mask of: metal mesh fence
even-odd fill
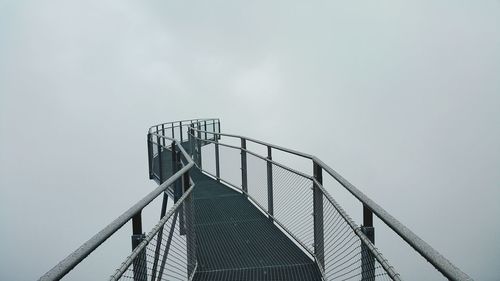
[[[217,174],[216,173],[215,148],[215,144],[212,142],[207,142],[202,148],[201,150],[202,154],[202,169],[213,175]]]
[[[320,230],[323,237],[323,251],[320,246],[315,248],[315,237],[314,228],[319,229],[314,224],[313,181],[306,176],[251,154],[247,155],[248,166],[248,193],[263,209],[269,212],[268,202],[269,198],[268,187],[272,185],[273,209],[275,219],[296,239],[312,253],[324,260],[324,274],[325,280],[393,280],[375,257],[377,254],[379,259],[384,259],[367,239],[363,241],[355,231],[361,231],[333,199],[328,199],[321,189],[320,191],[322,204],[322,226]],[[268,182],[268,173],[267,165],[271,165],[272,182]]]
[[[315,218],[319,210],[315,210],[313,181],[311,177],[247,151],[246,156],[247,169],[248,193],[253,201],[275,218],[277,224],[284,229],[286,233],[299,243],[321,264],[325,280],[393,280],[379,261],[382,257],[366,237],[360,239],[360,229],[334,201],[326,195],[324,189],[319,190],[322,214],[322,225],[319,229],[315,224]],[[239,148],[220,145],[221,178],[236,186],[241,187],[241,152]],[[318,247],[316,240],[319,232],[321,233],[323,247]]]
[[[151,154],[148,161],[151,161],[151,167],[154,178],[159,181],[161,176],[164,180],[170,177],[173,173],[172,167],[173,167],[171,151],[172,141],[161,137],[156,135],[150,135],[148,140],[151,150]],[[161,150],[161,156],[159,153]],[[161,173],[159,172],[161,167]]]
[[[268,205],[268,193],[267,168],[267,161],[254,155],[247,153],[247,169],[248,189],[248,193],[264,210],[269,212]]]
[[[317,253],[317,256],[324,259],[324,275],[326,280],[393,280],[381,264],[379,260],[383,262],[388,266],[387,262],[374,246],[350,218],[333,199],[322,193],[321,198],[323,210],[323,238],[324,252]]]
[[[185,194],[179,201],[150,232],[147,236],[137,237],[141,242],[110,279],[111,280],[132,280],[136,281],[157,280],[189,280],[193,275],[197,265],[196,260],[196,242],[195,229],[193,226],[193,218],[194,212],[192,196],[191,192]]]
[[[274,217],[276,223],[304,252],[308,252],[311,259],[315,260],[322,271],[325,280],[391,280],[394,272],[369,240],[333,199],[321,188],[314,184],[312,176],[301,173],[276,162],[270,161],[249,151],[245,152],[246,156],[242,158],[242,150],[238,147],[219,144],[218,153],[221,179],[239,189],[243,189],[244,173],[247,180],[247,190],[249,197],[264,210]],[[137,254],[127,270],[130,274],[122,275],[137,279],[139,272],[145,271],[147,280],[162,280],[157,277],[164,274],[157,271],[159,257],[156,248],[164,244],[159,240],[152,239],[143,250],[144,254]],[[215,175],[215,144],[210,142],[216,138],[208,132],[194,132],[196,140],[192,142],[194,149],[193,156],[210,174]],[[217,127],[198,123],[197,130],[217,131]],[[176,229],[176,223],[173,215],[165,225],[165,229]],[[187,254],[185,258],[177,257],[175,262],[188,265],[190,261]],[[175,271],[178,276],[190,276],[189,265],[185,272]],[[188,223],[177,222],[180,234]],[[175,240],[184,241],[185,251],[189,253],[187,240]],[[176,278],[166,275],[168,280],[177,280]],[[162,155],[168,150],[164,147]],[[163,229],[157,236],[163,235]],[[172,269],[178,269],[173,263]],[[153,154],[158,153],[154,148]],[[219,255],[225,253],[213,253]]]
[[[223,180],[240,189],[242,185],[241,172],[241,153],[240,149],[235,148],[222,145],[219,145],[220,170],[220,176]]]
[[[288,229],[299,241],[303,243],[310,252],[313,252],[314,233],[313,232],[313,204],[312,181],[308,178],[277,165],[273,163],[272,168],[274,212],[274,217]]]

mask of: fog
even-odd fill
[[[35,280],[156,186],[147,179],[146,133],[149,126],[162,122],[192,118],[219,117],[223,132],[249,136],[318,156],[472,277],[478,280],[498,280],[500,253],[500,172],[500,1],[329,1],[254,1],[250,2],[218,1],[168,2],[167,1],[0,1],[0,246],[0,280]],[[112,274],[130,248],[130,225],[123,227],[123,252],[109,265],[96,257],[81,274],[102,270]],[[406,272],[405,277],[419,279],[411,264],[400,264],[389,248],[387,258]],[[149,226],[156,220],[159,212],[152,211]],[[377,230],[377,242],[385,232]]]

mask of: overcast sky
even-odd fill
[[[317,155],[476,280],[498,280],[500,253],[500,46],[500,0],[338,1],[176,1],[0,1],[0,246],[0,280],[29,280],[37,278],[153,188],[147,177],[146,132],[150,125],[168,121],[202,117],[220,117],[224,132],[246,135]],[[109,276],[121,262],[121,258],[102,269]],[[130,247],[130,225],[124,228],[124,245]],[[412,267],[401,263],[401,272],[411,279]],[[396,267],[399,259],[388,250],[387,256]],[[102,265],[98,258],[87,273]]]

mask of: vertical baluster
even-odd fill
[[[242,188],[245,193],[249,192],[248,191],[247,180],[247,163],[246,144],[246,139],[242,138],[241,139],[241,163],[242,183]]]
[[[148,158],[149,178],[149,179],[153,179],[154,178],[153,171],[153,155],[152,138],[151,133],[148,132],[147,136],[147,140]]]
[[[321,267],[321,269],[324,269],[324,236],[323,213],[323,195],[317,183],[313,181],[313,200],[314,222],[314,252],[319,264]],[[315,162],[313,162],[313,176],[318,183],[322,185],[322,168]]]
[[[268,161],[267,162],[267,179],[268,199],[268,211],[270,215],[274,215],[273,198],[273,177],[272,166],[272,162]],[[267,149],[268,153],[267,158],[268,160],[272,160],[272,150],[271,146],[267,146]]]
[[[375,280],[375,259],[373,255],[367,246],[363,242],[361,246],[362,270],[362,280],[368,280],[370,281]],[[368,208],[364,203],[363,206],[363,225],[361,228],[361,230],[374,245],[374,241],[375,236],[373,224],[373,214],[372,210]]]
[[[133,271],[134,281],[147,281],[147,266],[146,253],[144,248],[139,254],[133,261]],[[133,233],[131,238],[132,242],[132,251],[145,239],[145,235],[142,231],[142,227],[141,210],[132,218]]]

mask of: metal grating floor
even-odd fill
[[[197,239],[197,251],[198,267],[193,280],[304,280],[321,280],[319,271],[313,260],[309,257],[244,196],[200,172],[197,168],[192,168],[191,176],[196,184],[194,192],[195,220],[195,227]]]

